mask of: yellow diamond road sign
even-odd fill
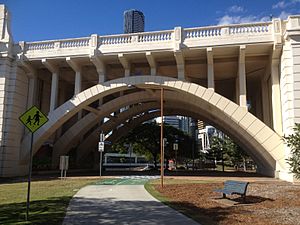
[[[20,121],[33,133],[46,123],[48,120],[47,116],[46,116],[35,106],[33,106],[24,113],[19,117]]]

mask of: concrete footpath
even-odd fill
[[[160,202],[154,198],[145,190],[143,185],[89,185],[78,191],[78,192],[70,202],[63,225],[89,224],[88,225],[100,224],[143,225],[152,225],[157,224],[164,225],[174,225],[178,224],[183,225],[197,225],[198,223],[178,212]]]

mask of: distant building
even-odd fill
[[[168,124],[178,129],[180,128],[180,121],[178,117],[176,116],[164,116],[164,123]]]
[[[190,133],[191,127],[190,128],[191,118],[189,117],[183,116],[179,116],[179,125],[180,125],[179,129],[186,133]]]
[[[141,11],[135,10],[131,9],[133,10],[128,10],[124,12],[124,33],[133,33],[144,32],[144,23],[145,25],[144,19],[144,15]]]

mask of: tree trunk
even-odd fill
[[[225,169],[224,160],[223,153],[222,155],[222,170],[224,173]]]
[[[244,157],[243,158],[243,167],[244,171],[248,170],[246,168],[246,161]]]

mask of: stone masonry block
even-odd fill
[[[230,101],[228,105],[225,107],[224,112],[231,117],[231,116],[237,109],[238,107],[239,106],[234,103]]]
[[[229,103],[230,101],[226,98],[222,97],[221,98],[218,102],[216,106],[218,108],[219,108],[222,112],[225,108]]]
[[[202,97],[205,101],[209,101],[212,96],[213,96],[214,92],[214,91],[210,89],[206,89],[205,92]]]
[[[254,122],[256,118],[250,113],[246,113],[246,114],[243,118],[239,123],[244,129],[246,129]]]
[[[255,119],[253,123],[247,128],[247,131],[254,137],[256,136],[258,132],[262,130],[265,125],[265,124],[260,121],[261,120]]]

